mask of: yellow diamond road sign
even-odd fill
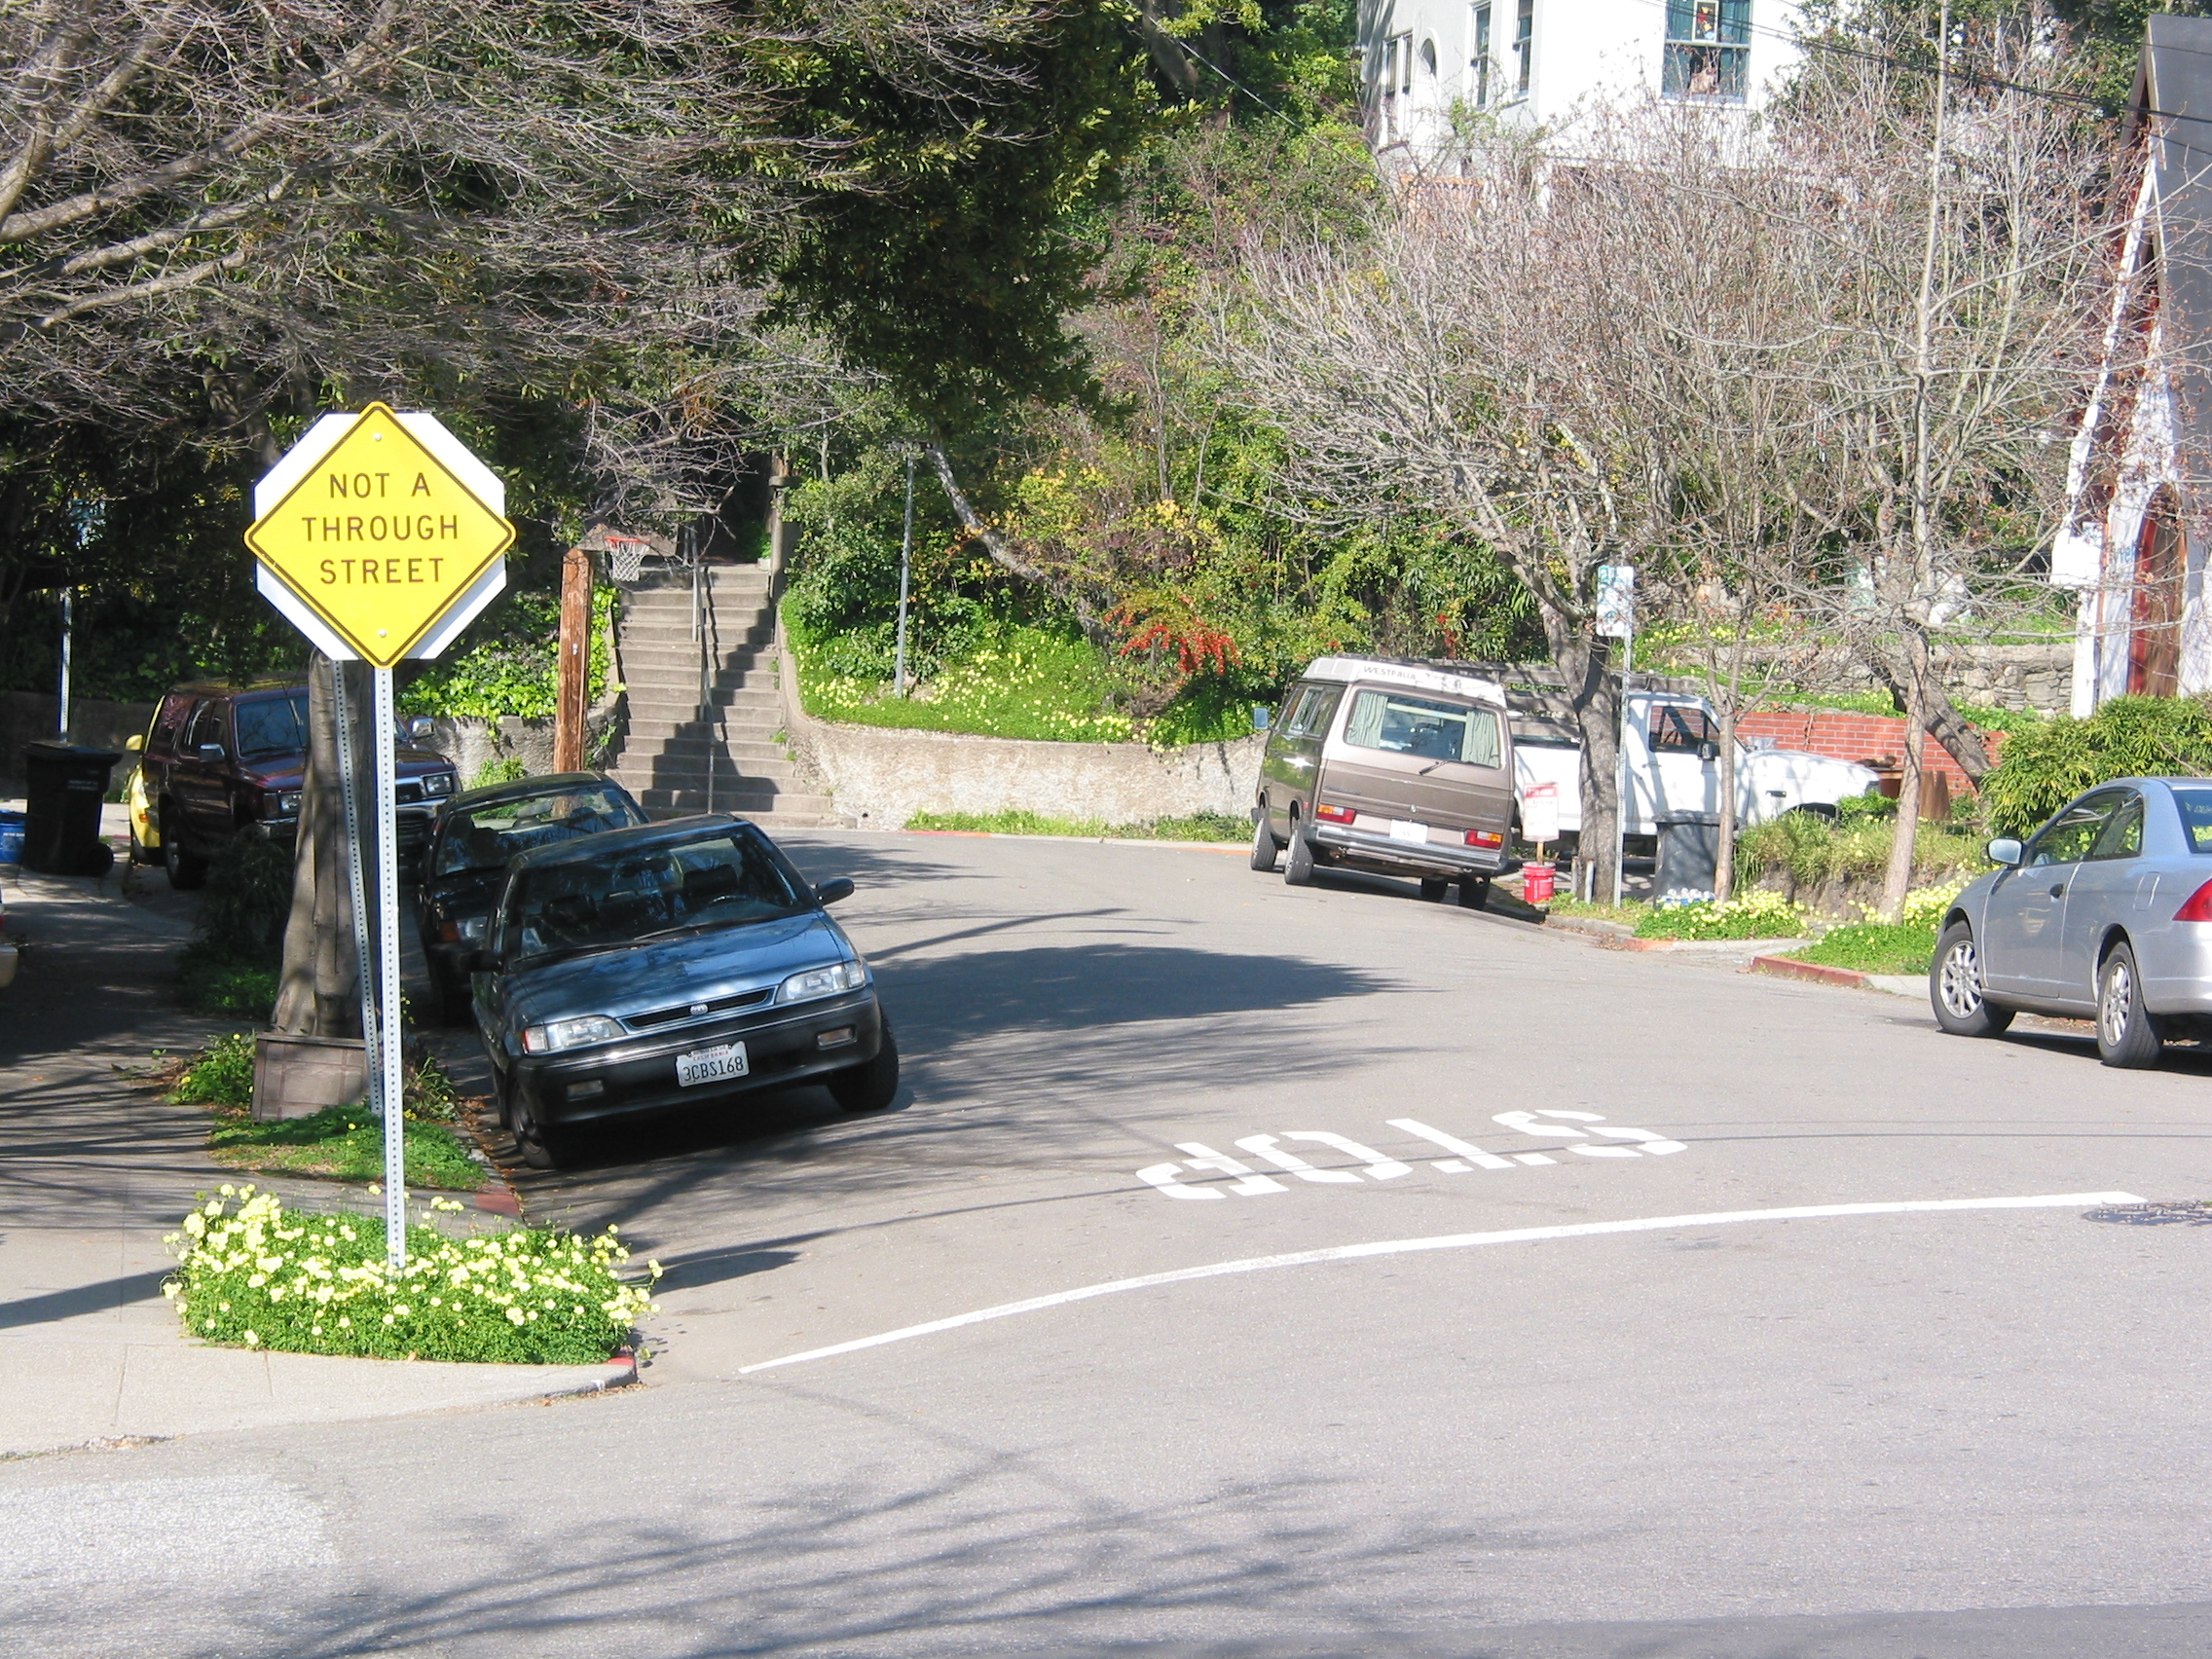
[[[434,656],[504,585],[504,554],[516,534],[503,515],[503,486],[433,416],[400,413],[377,402],[357,415],[326,415],[256,488],[256,519],[244,537],[259,562],[257,586],[329,655],[388,667],[407,657]]]

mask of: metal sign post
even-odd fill
[[[1616,842],[1612,904],[1621,903],[1624,890],[1626,828],[1634,795],[1628,765],[1629,684],[1633,665],[1635,572],[1634,566],[1601,566],[1597,572],[1596,631],[1600,636],[1617,638],[1622,642],[1622,663],[1620,679],[1620,713],[1616,758]]]
[[[399,660],[434,658],[504,587],[504,553],[514,538],[500,481],[432,416],[373,404],[357,415],[325,415],[255,488],[255,521],[244,537],[257,558],[256,583],[261,593],[335,663],[363,659],[372,666],[378,943],[373,999],[364,980],[363,1030],[375,1104],[383,1120],[387,1267],[396,1275],[405,1266],[405,1176],[396,782],[397,717],[392,668]],[[350,714],[341,689],[336,706],[344,731],[341,781],[347,803],[357,947],[367,956]]]
[[[380,942],[378,957],[381,1011],[378,1062],[382,1081],[387,1261],[394,1273],[405,1267],[404,1197],[405,1181],[398,878],[397,867],[395,692],[391,668],[381,664],[373,669],[377,788],[376,832]]]

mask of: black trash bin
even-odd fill
[[[1680,893],[1713,896],[1717,869],[1719,816],[1715,813],[1680,811],[1656,817],[1657,857],[1653,890],[1658,897]]]
[[[113,850],[101,836],[101,811],[112,768],[121,757],[119,753],[57,742],[39,742],[26,745],[22,752],[26,780],[26,796],[21,867],[55,875],[104,875],[115,860]]]

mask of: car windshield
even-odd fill
[[[488,803],[473,810],[449,810],[442,826],[436,873],[447,875],[500,868],[516,854],[590,834],[636,826],[645,821],[621,793],[608,786],[589,786]]]
[[[657,935],[699,928],[764,921],[795,914],[811,906],[813,897],[789,878],[757,831],[741,829],[710,838],[622,852],[606,859],[578,859],[522,872],[507,902],[503,922],[515,959],[631,943]]]
[[[1401,693],[1362,689],[1356,695],[1345,727],[1344,740],[1351,746],[1403,754],[1421,758],[1494,767],[1501,762],[1496,715],[1489,710]]]
[[[2192,853],[2212,855],[2212,790],[2198,789],[2174,789],[2173,796],[2181,817],[2186,838]]]
[[[235,715],[237,747],[240,757],[250,759],[289,754],[304,754],[308,747],[308,694],[304,688],[289,695],[243,701],[237,705]]]

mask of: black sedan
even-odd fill
[[[438,815],[424,859],[417,896],[418,921],[431,986],[426,1017],[435,1024],[459,1020],[466,1015],[468,984],[461,959],[480,946],[510,860],[520,854],[586,835],[644,825],[647,815],[622,786],[597,772],[569,772],[478,788],[453,796]]]
[[[533,1167],[555,1166],[573,1128],[812,1081],[823,1083],[846,1111],[888,1107],[898,1088],[898,1052],[866,963],[824,907],[853,891],[846,878],[811,886],[757,827],[729,816],[706,815],[595,836],[524,854],[510,864],[486,942],[465,964],[474,974],[474,1012],[492,1065],[499,1109]]]

